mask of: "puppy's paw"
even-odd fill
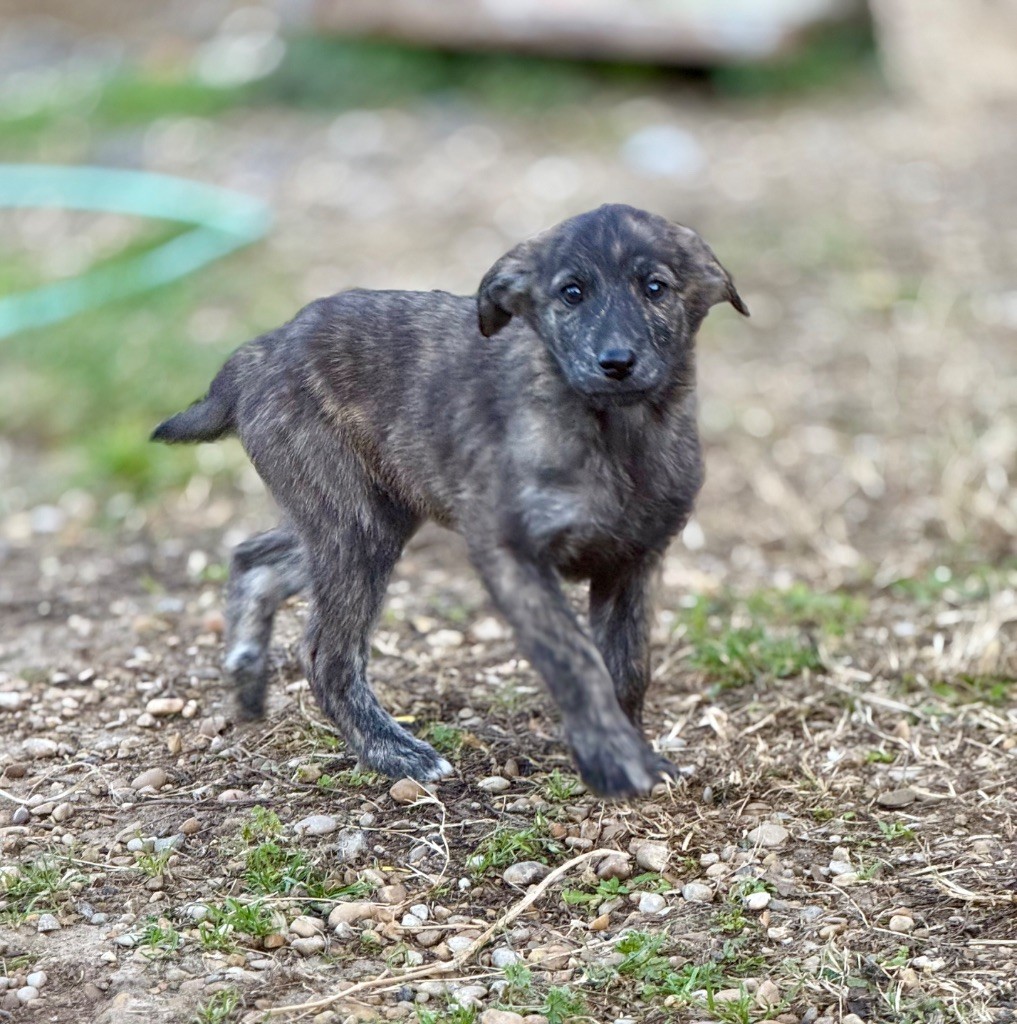
[[[223,668],[235,687],[238,711],[241,720],[256,720],[264,716],[266,694],[268,681],[268,669],[266,651],[244,642],[235,645],[228,653],[223,663]]]
[[[586,785],[598,795],[610,798],[626,798],[648,793],[666,771],[665,766],[670,763],[654,753],[639,734],[631,726],[610,732],[589,732],[577,741],[573,740],[573,751],[580,776]]]
[[[384,738],[374,740],[360,752],[359,759],[361,764],[393,779],[410,778],[423,782],[435,781],[452,773],[453,769],[450,763],[439,755],[430,745],[414,737],[401,728],[398,733],[391,733]]]

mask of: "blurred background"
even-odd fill
[[[701,391],[709,480],[671,579],[790,573],[838,583],[919,574],[942,564],[998,564],[1014,555],[1017,503],[1017,17],[1014,0],[724,0],[278,0],[262,3],[216,0],[5,0],[0,22],[0,159],[7,162],[99,166],[165,173],[236,190],[264,203],[274,222],[262,239],[169,284],[0,339],[0,535],[9,552],[50,536],[72,542],[86,530],[179,532],[202,525],[232,540],[271,515],[236,443],[173,451],[146,444],[152,425],[197,397],[230,349],[283,321],[314,297],[352,286],[473,291],[487,266],[514,242],[567,216],[609,200],[633,203],[698,228],[731,270],[754,315],[747,322],[718,307],[701,336]],[[0,298],[104,268],[115,274],[192,227],[186,224],[108,212],[0,207]]]

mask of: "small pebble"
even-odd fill
[[[312,956],[322,952],[325,948],[325,938],[321,935],[313,935],[311,936],[298,938],[290,942],[290,946],[300,955],[306,957]]]
[[[880,793],[876,801],[879,806],[886,808],[898,808],[907,806],[913,803],[917,800],[917,795],[909,786],[898,789]]]
[[[416,780],[405,778],[399,780],[393,784],[389,791],[389,795],[396,803],[405,804],[412,804],[431,795],[425,786]]]
[[[596,869],[597,877],[603,880],[616,879],[623,881],[631,877],[632,873],[631,857],[622,853],[610,853],[599,862]]]
[[[44,913],[39,916],[37,923],[37,931],[41,933],[46,933],[61,930],[61,926],[55,915],[48,913]]]
[[[132,789],[136,791],[150,787],[158,791],[165,786],[169,780],[166,772],[160,767],[154,767],[143,772],[134,778],[130,784]]]
[[[153,698],[147,702],[145,710],[147,714],[157,717],[162,717],[174,715],[180,713],[183,709],[185,705],[185,701],[181,698],[177,697],[164,697],[160,698]]]
[[[755,1000],[757,1005],[764,1009],[777,1004],[781,1003],[781,992],[777,985],[769,979],[763,979],[759,984],[755,993]]]
[[[316,814],[304,818],[294,824],[295,835],[323,836],[334,832],[339,826],[338,819],[330,815]]]
[[[539,881],[548,875],[550,870],[547,866],[535,861],[525,861],[511,865],[505,869],[502,877],[505,882],[512,885],[523,886],[529,885]]]
[[[745,904],[746,908],[752,911],[760,911],[766,908],[770,903],[772,897],[767,891],[750,893],[745,900]]]
[[[914,929],[915,925],[913,920],[910,916],[900,915],[893,915],[889,922],[889,930],[902,934],[910,933]]]
[[[515,951],[504,947],[498,947],[492,951],[491,955],[492,965],[500,970],[512,964],[520,962],[521,958]]]
[[[22,825],[28,822],[31,816],[27,807],[23,806],[20,806],[13,812],[11,820],[13,825]]]
[[[37,989],[41,989],[46,984],[48,977],[45,971],[36,971],[27,975],[26,984]]]
[[[69,819],[74,813],[74,806],[69,802],[65,801],[58,804],[51,813],[51,818],[57,822],[62,822]]]
[[[324,930],[324,923],[319,919],[305,915],[301,915],[294,919],[289,926],[289,930],[293,933],[301,937],[306,938],[321,934]]]
[[[482,779],[478,784],[479,788],[490,793],[500,793],[509,789],[512,786],[509,780],[501,776],[491,776]]]
[[[690,902],[709,903],[713,901],[714,895],[714,890],[709,886],[703,883],[695,882],[688,882],[682,888],[682,895],[685,900]]]
[[[479,1019],[479,1024],[523,1024],[524,1018],[520,1014],[510,1011],[495,1009],[488,1009],[483,1012]]]
[[[751,844],[769,848],[777,848],[784,844],[790,836],[790,832],[784,827],[772,822],[765,822],[748,833],[747,838]]]
[[[56,756],[58,749],[57,743],[52,740],[45,738],[31,737],[23,741],[22,748],[25,756],[31,759],[42,759]]]
[[[650,914],[660,913],[666,906],[666,901],[662,895],[655,893],[642,893],[639,898],[638,909],[641,913]]]
[[[39,990],[30,984],[18,989],[16,993],[17,998],[23,1003],[27,1003],[36,1000],[39,996]]]
[[[635,854],[637,865],[647,871],[661,872],[665,870],[669,860],[670,853],[668,845],[662,842],[647,841],[640,844],[635,850]]]

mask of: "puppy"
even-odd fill
[[[363,765],[389,776],[434,780],[452,769],[431,747],[405,730],[381,707],[366,678],[370,639],[391,572],[407,540],[428,519],[464,534],[472,563],[528,659],[551,689],[582,780],[594,791],[610,798],[645,793],[670,766],[642,737],[642,708],[648,681],[649,583],[668,543],[685,525],[704,477],[696,421],[694,339],[711,305],[725,301],[748,315],[729,275],[695,231],[625,205],[607,205],[575,217],[513,248],[487,272],[474,299],[445,293],[353,290],[308,304],[291,322],[240,347],[214,379],[205,398],[157,427],[152,439],[165,442],[211,441],[235,433],[286,516],[282,526],[240,544],[233,555],[228,586],[226,667],[249,717],[263,713],[273,615],[282,600],[306,588],[311,602],[303,655],[312,691]],[[580,623],[562,592],[561,579],[589,581],[589,625]]]

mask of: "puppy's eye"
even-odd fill
[[[573,282],[566,285],[562,288],[560,293],[563,300],[566,304],[573,306],[578,305],[582,300],[584,296],[583,289],[579,284]]]
[[[658,279],[649,279],[644,286],[644,292],[647,297],[653,301],[657,301],[663,297],[667,290],[667,285],[662,281]]]

